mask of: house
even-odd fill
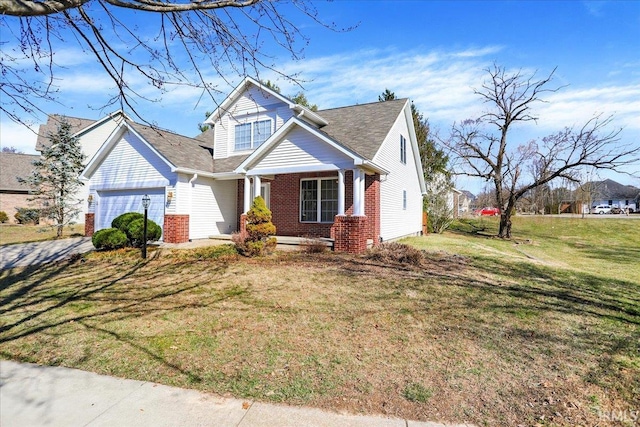
[[[459,197],[458,212],[459,216],[462,216],[472,214],[477,208],[475,201],[476,201],[476,196],[468,190],[461,190],[461,193]]]
[[[192,138],[136,123],[128,119],[122,120],[89,162],[82,176],[88,183],[90,203],[85,222],[86,234],[108,227],[115,216],[128,211],[141,211],[140,199],[145,193],[152,198],[148,216],[163,226],[163,241],[168,242],[183,242],[242,230],[254,195],[262,195],[271,211],[278,235],[332,238],[336,251],[363,252],[368,245],[421,233],[422,197],[425,187],[409,102],[405,99],[335,108],[314,112],[297,104],[251,78],[246,78],[204,122],[211,127],[199,136]]]
[[[2,152],[0,155],[0,211],[4,211],[9,218],[10,223],[16,223],[14,216],[18,208],[35,207],[34,202],[29,200],[31,198],[29,186],[18,181],[17,177],[26,178],[33,170],[33,162],[40,157],[36,155],[22,154]]]
[[[95,120],[65,116],[56,114],[49,115],[45,124],[40,125],[36,142],[36,151],[42,152],[49,145],[49,135],[56,133],[62,120],[66,120],[70,124],[73,135],[78,138],[82,151],[85,156],[85,165],[88,163],[116,127],[118,123],[128,117],[121,111],[117,111],[106,116],[99,120]],[[88,210],[88,205],[87,201],[89,193],[88,185],[84,185],[79,190],[74,199],[81,201],[82,211],[72,222],[82,223]]]
[[[601,181],[592,181],[584,184],[574,191],[574,199],[577,213],[586,212],[590,212],[590,208],[599,205],[608,205],[612,207],[618,207],[622,209],[627,209],[632,213],[640,210],[640,188],[629,185],[623,185],[611,179],[606,179]]]

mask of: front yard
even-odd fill
[[[31,242],[49,240],[54,240],[56,237],[56,230],[55,226],[45,225],[29,225],[7,224],[0,224],[0,245]],[[75,224],[64,227],[63,232],[63,238],[68,237],[80,237],[84,235],[84,224]]]
[[[539,227],[519,220],[521,233],[516,244],[465,232],[413,239],[409,242],[426,250],[421,266],[385,263],[364,257],[330,254],[279,253],[264,259],[239,258],[226,246],[185,251],[157,250],[143,263],[137,251],[98,253],[41,268],[0,271],[0,358],[73,367],[95,372],[203,390],[237,397],[423,420],[475,423],[479,425],[607,425],[614,415],[625,425],[634,425],[640,394],[640,241],[634,221],[607,221],[628,239],[611,238],[603,249],[600,235],[570,222]]]

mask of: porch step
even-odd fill
[[[334,244],[334,239],[326,238],[315,238],[311,239],[303,237],[285,236],[275,236],[277,240],[277,245],[286,245],[299,246],[304,244],[308,241],[311,240],[320,242],[329,248],[333,248]],[[209,236],[210,239],[221,240],[231,240],[231,234],[223,234],[221,235],[217,235]]]

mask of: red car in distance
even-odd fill
[[[500,214],[500,210],[499,208],[491,207],[485,207],[475,211],[475,214],[479,216],[499,216]]]

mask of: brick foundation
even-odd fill
[[[240,216],[240,220],[239,225],[240,223],[239,230],[240,234],[243,235],[246,233],[247,215],[245,214],[241,214]]]
[[[337,215],[335,219],[331,233],[334,240],[334,252],[344,252],[357,254],[365,252],[367,248],[367,218],[363,216],[343,216]]]
[[[86,237],[92,237],[95,231],[95,213],[87,213],[85,214],[84,235]]]
[[[169,215],[165,214],[164,218],[163,239],[165,243],[183,243],[189,241],[189,215]]]

